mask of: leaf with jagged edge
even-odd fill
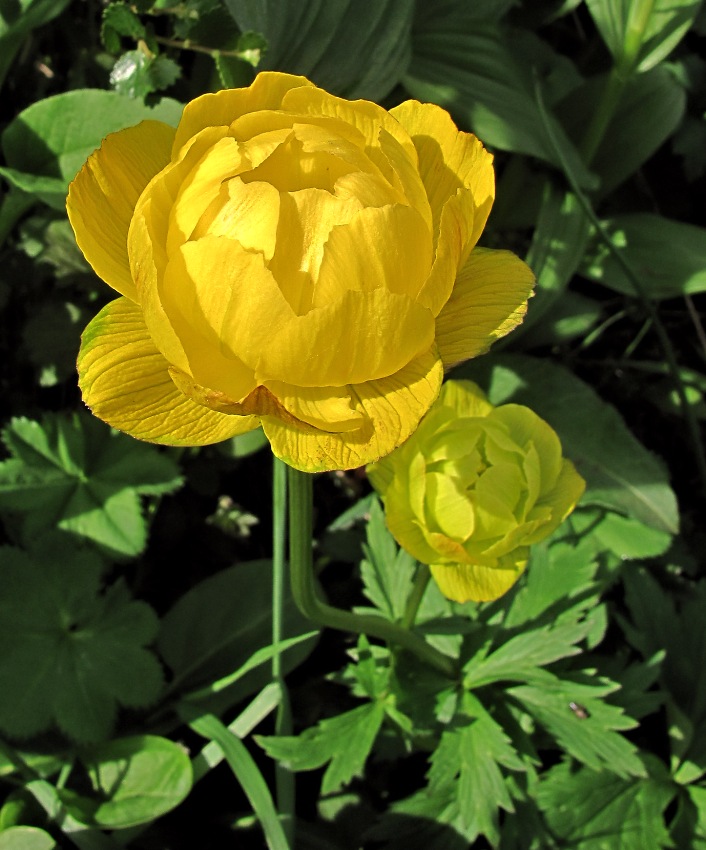
[[[0,599],[0,727],[5,733],[22,738],[37,735],[55,725],[76,742],[87,743],[103,740],[110,734],[119,705],[131,708],[146,708],[158,698],[164,679],[160,664],[147,646],[155,639],[159,620],[148,604],[132,599],[122,581],[101,592],[102,562],[90,551],[73,546],[65,537],[55,533],[42,538],[30,553],[14,547],[3,547],[0,556],[0,583],[4,589]]]

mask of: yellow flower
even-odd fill
[[[526,566],[530,545],[547,537],[572,512],[586,485],[570,461],[563,459],[560,440],[551,427],[526,406],[508,404],[493,408],[477,386],[469,381],[449,381],[443,386],[439,398],[409,441],[367,470],[369,478],[384,500],[387,525],[397,541],[419,561],[430,565],[433,576],[443,594],[454,601],[488,601],[498,598],[514,584]]]
[[[528,268],[510,252],[475,249],[495,195],[492,158],[474,136],[459,131],[440,107],[409,101],[387,112],[372,102],[337,99],[301,77],[262,72],[250,87],[207,94],[187,104],[177,130],[151,120],[107,137],[70,186],[66,207],[80,248],[98,275],[123,296],[107,305],[85,330],[77,366],[84,399],[98,417],[139,439],[174,445],[202,445],[223,440],[262,425],[275,454],[294,467],[308,471],[357,467],[387,454],[409,437],[438,394],[445,367],[478,354],[521,321],[534,280]]]

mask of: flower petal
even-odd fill
[[[365,416],[359,411],[354,409],[349,387],[298,387],[283,383],[273,381],[267,383],[267,388],[290,414],[299,420],[323,431],[336,432],[352,431],[358,429],[364,424]]]
[[[259,423],[259,418],[230,416],[208,410],[186,398],[176,387],[169,376],[167,362],[152,343],[139,307],[128,299],[122,298],[108,304],[90,323],[84,332],[78,360],[79,380],[84,400],[94,414],[114,427],[139,439],[171,445],[195,446],[215,443],[256,428]]]
[[[429,352],[390,377],[357,385],[350,388],[355,408],[367,418],[359,430],[333,434],[310,428],[297,427],[270,416],[263,417],[263,429],[271,443],[274,454],[295,468],[310,472],[355,468],[377,460],[392,451],[409,437],[438,394],[443,374],[443,368],[434,351]]]
[[[206,127],[221,126],[227,127],[241,115],[258,110],[280,109],[283,98],[288,91],[304,86],[309,87],[314,86],[304,77],[275,72],[260,72],[249,87],[232,89],[206,94],[191,101],[186,106],[176,132],[173,149],[175,154],[195,135]]]
[[[370,292],[347,291],[334,303],[312,310],[304,316],[298,316],[280,329],[271,321],[269,344],[262,350],[257,369],[258,382],[281,380],[300,386],[340,386],[381,379],[393,375],[432,346],[434,339],[434,321],[429,311],[406,296],[391,293],[384,289],[377,289]]]
[[[138,199],[147,185],[170,161],[170,152],[175,130],[164,123],[150,120],[110,135],[103,142],[100,148],[93,153],[70,185],[67,200],[67,212],[80,249],[98,276],[121,294],[136,300],[135,286],[130,271],[127,248],[128,230]]]
[[[528,266],[511,252],[477,248],[471,254],[460,272],[450,298],[438,315],[436,326],[437,343],[446,369],[486,351],[494,341],[504,336],[521,322],[527,308],[527,300],[532,292],[534,277]]]
[[[431,235],[421,216],[412,207],[397,205],[365,209],[354,215],[348,224],[334,227],[324,247],[324,254],[314,291],[312,306],[316,307],[328,305],[341,297],[346,290],[367,291],[380,288],[415,299],[428,274],[432,257]]]
[[[444,205],[461,187],[470,190],[474,203],[473,229],[469,235],[471,244],[475,244],[484,227],[494,199],[494,173],[492,165],[493,158],[473,134],[459,131],[448,113],[443,109],[433,104],[422,104],[416,101],[407,101],[389,111],[410,134],[418,155],[420,172],[428,197],[435,223],[438,227]]]
[[[235,240],[217,236],[207,236],[197,241],[185,243],[171,258],[165,270],[161,296],[165,311],[172,324],[177,330],[190,364],[189,372],[199,383],[225,393],[238,402],[255,388],[254,371],[263,350],[272,344],[273,334],[293,319],[293,312],[283,297],[261,254],[248,251]]]
[[[500,597],[512,587],[523,572],[527,562],[526,550],[523,550],[525,556],[516,561],[511,560],[498,567],[462,564],[431,564],[432,575],[443,595],[452,600],[462,603],[470,601],[481,602],[492,601]]]
[[[562,464],[562,468],[556,483],[550,492],[540,497],[536,504],[535,508],[540,509],[548,506],[552,512],[552,517],[538,531],[536,535],[529,536],[525,541],[528,545],[542,539],[547,535],[554,531],[573,510],[584,492],[586,483],[576,470],[572,462],[565,459]]]

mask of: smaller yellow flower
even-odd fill
[[[388,527],[398,543],[422,563],[430,564],[432,574],[444,596],[459,602],[494,600],[506,592],[517,580],[526,566],[530,546],[551,534],[573,509],[586,486],[571,462],[563,458],[560,440],[552,428],[529,408],[514,403],[493,407],[478,387],[470,381],[450,381],[445,384],[438,399],[409,440],[391,454],[368,467],[369,479],[384,501]]]

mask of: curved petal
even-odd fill
[[[275,72],[260,72],[249,87],[232,89],[206,94],[193,100],[186,105],[177,129],[173,149],[175,154],[195,135],[205,127],[222,126],[227,127],[241,115],[257,110],[279,109],[286,93],[299,87],[313,87],[312,83],[304,77]]]
[[[410,134],[418,155],[420,172],[432,210],[435,224],[439,223],[444,205],[461,188],[470,190],[474,203],[473,229],[469,235],[471,244],[475,244],[484,227],[494,199],[494,183],[493,158],[473,134],[459,131],[448,113],[443,109],[433,104],[422,104],[417,101],[407,101],[389,111]]]
[[[287,411],[297,419],[323,431],[340,432],[356,430],[364,424],[365,417],[360,411],[353,409],[351,394],[348,387],[298,387],[285,383],[272,381],[267,383],[267,387]]]
[[[388,454],[408,438],[437,396],[443,376],[443,369],[435,352],[429,352],[391,377],[350,387],[355,408],[365,416],[364,426],[356,430],[333,434],[310,428],[297,427],[273,417],[263,416],[263,429],[271,443],[274,454],[295,468],[309,472],[355,468],[374,461]]]
[[[194,446],[215,443],[256,428],[260,422],[256,416],[237,417],[210,411],[188,399],[176,388],[169,375],[167,362],[152,343],[139,307],[127,299],[122,298],[108,304],[89,324],[84,332],[78,360],[79,381],[84,400],[94,414],[116,428],[142,440],[171,445]]]
[[[389,172],[390,168],[384,156],[379,150],[379,137],[381,128],[386,130],[402,147],[409,159],[416,165],[417,157],[415,146],[406,131],[390,113],[375,103],[364,100],[349,101],[332,95],[321,89],[313,87],[293,89],[284,96],[282,103],[284,109],[317,118],[324,116],[339,119],[346,125],[355,127],[361,134],[366,150],[373,161],[385,171]]]
[[[333,228],[324,247],[324,255],[314,289],[312,307],[318,307],[333,303],[347,290],[366,291],[381,288],[415,299],[431,267],[432,252],[431,235],[421,216],[413,208],[400,205],[364,209],[354,215],[349,223]]]
[[[138,125],[109,135],[98,150],[93,153],[70,185],[67,200],[67,212],[80,249],[98,276],[114,289],[133,300],[137,298],[128,260],[127,241],[129,227],[138,199],[147,185],[170,161],[170,152],[175,130],[159,121],[144,121]]]
[[[448,565],[442,564],[431,565],[432,575],[443,595],[454,601],[462,603],[470,601],[481,602],[492,601],[500,597],[512,587],[523,572],[527,562],[526,550],[523,558],[495,567],[479,565],[455,564]]]
[[[560,473],[556,483],[550,492],[540,497],[535,508],[549,507],[552,512],[551,519],[540,527],[535,535],[531,535],[524,541],[529,545],[544,538],[554,531],[573,510],[583,494],[586,483],[576,470],[572,462],[564,458]]]
[[[459,274],[451,296],[437,317],[436,326],[436,340],[446,369],[486,351],[494,341],[504,336],[520,323],[525,314],[534,283],[534,275],[526,264],[509,251],[476,248],[471,254]]]
[[[256,373],[259,384],[271,380],[282,380],[298,386],[339,386],[362,383],[393,375],[432,346],[434,339],[434,320],[429,312],[406,296],[391,293],[384,289],[377,289],[370,292],[347,291],[335,303],[312,310],[304,316],[298,316],[277,331],[271,323],[270,343],[262,350]]]

